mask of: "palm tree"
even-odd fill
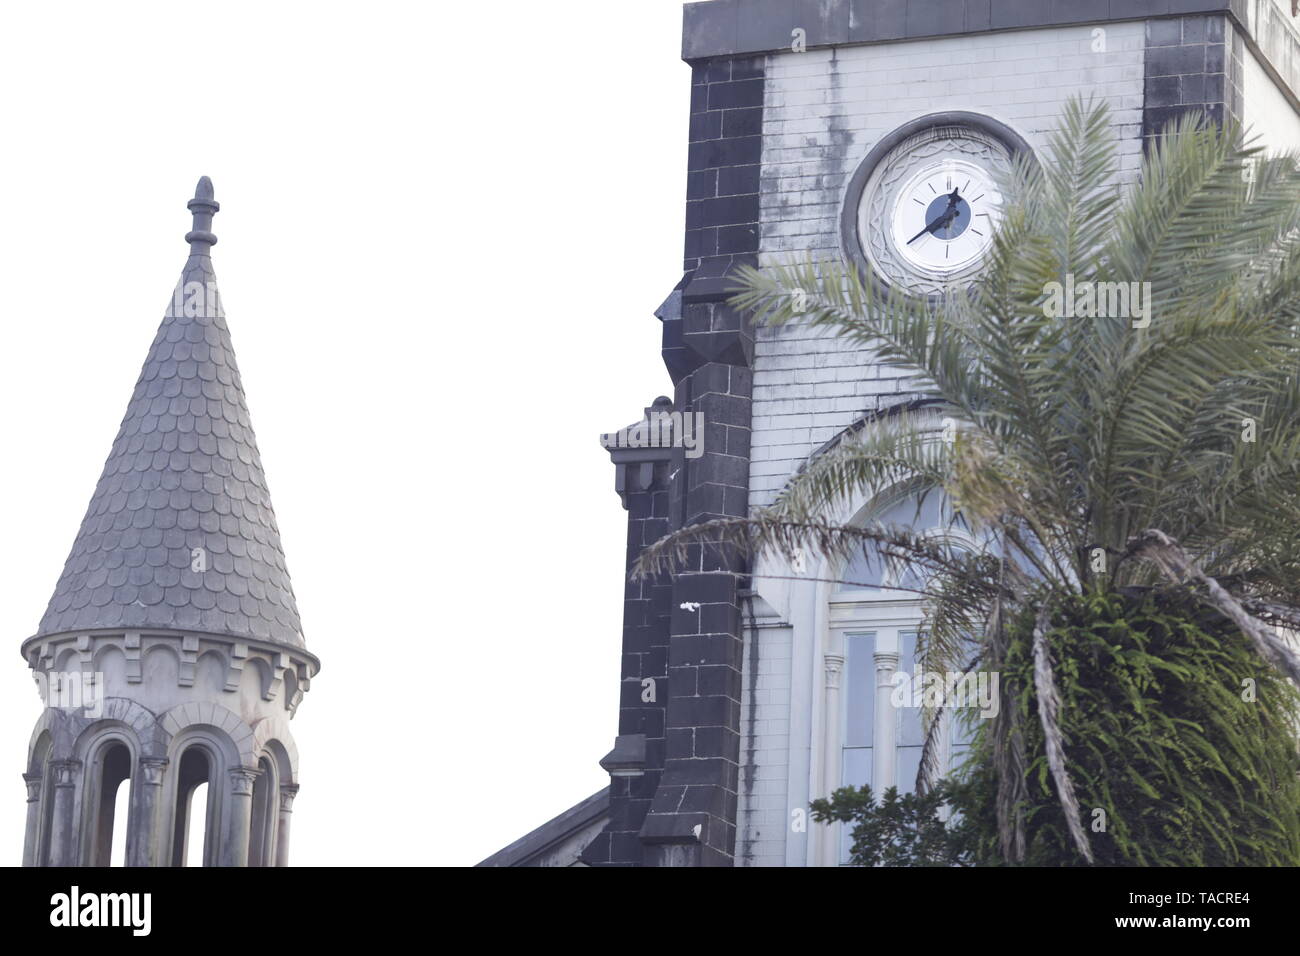
[[[810,323],[876,348],[879,362],[909,370],[918,399],[909,411],[868,421],[793,477],[772,505],[743,518],[712,521],[671,535],[643,552],[637,573],[663,573],[685,558],[687,544],[704,540],[789,559],[804,548],[845,559],[860,550],[922,570],[928,620],[920,651],[925,670],[995,665],[1006,655],[1007,623],[1030,612],[1035,693],[1054,787],[1080,855],[1092,860],[1063,748],[1049,621],[1054,596],[1178,588],[1232,620],[1264,663],[1300,681],[1300,661],[1285,637],[1300,621],[1300,165],[1294,155],[1269,158],[1241,145],[1240,133],[1188,118],[1170,126],[1148,152],[1137,185],[1120,187],[1107,107],[1073,100],[1039,164],[1022,158],[1002,184],[1003,215],[986,268],[970,288],[953,288],[938,302],[887,289],[835,260],[744,270],[734,303],[761,324]],[[920,495],[940,494],[986,545],[972,552],[895,524],[841,525],[827,517],[853,495],[901,484]],[[1014,707],[992,727],[998,778],[998,829],[1007,857],[1016,857],[1016,802],[1023,789]],[[1060,316],[1060,287],[1113,282],[1150,284],[1143,316]],[[917,784],[923,788],[934,778],[934,759],[927,755]]]

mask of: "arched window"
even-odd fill
[[[248,865],[258,867],[275,866],[274,851],[279,788],[275,766],[265,756],[259,759],[260,773],[253,786],[249,840]]]
[[[29,836],[33,840],[31,862],[35,866],[48,866],[53,819],[54,785],[52,762],[52,742],[49,734],[46,730],[40,736],[32,751],[28,773],[41,777],[37,785],[38,801],[36,811],[35,832]]]
[[[184,850],[185,856],[184,865],[188,867],[200,867],[205,865],[207,825],[206,813],[198,812],[206,809],[208,801],[209,784],[204,782],[196,785],[190,795],[190,812],[187,812],[187,830]]]
[[[878,797],[891,785],[904,793],[913,792],[926,732],[924,718],[927,689],[936,685],[920,666],[918,644],[924,625],[926,577],[921,566],[883,560],[873,545],[847,562],[829,598],[828,667],[844,677],[834,679],[834,693],[828,693],[825,790],[868,784]],[[978,547],[962,520],[937,493],[928,495],[919,507],[916,496],[896,499],[864,520],[911,528],[919,534],[969,550]],[[935,735],[941,776],[956,765],[967,745],[966,726],[949,707]],[[839,827],[841,843],[824,862],[846,861],[851,840],[848,827]]]
[[[127,838],[130,810],[131,788],[127,780],[117,787],[113,816],[115,823],[112,833],[109,866],[127,866]]]
[[[214,791],[212,786],[213,762],[206,750],[200,746],[191,746],[182,753],[179,765],[176,786],[172,862],[172,866],[213,865],[212,857],[215,852],[214,829],[211,823]]]
[[[919,599],[916,591],[924,587],[924,579],[918,567],[886,561],[875,543],[867,543],[857,549],[839,576],[838,592],[899,590],[905,592],[892,597],[901,598],[911,595]],[[929,493],[919,507],[915,498],[909,497],[881,511],[869,521],[888,526],[911,527],[930,536],[953,538],[969,536],[964,519],[952,511],[937,493]]]
[[[111,739],[94,751],[89,778],[89,822],[92,834],[87,863],[92,866],[103,867],[114,865],[125,865],[126,838],[129,824],[130,788],[132,757],[130,748],[119,739]]]

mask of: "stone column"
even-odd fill
[[[672,447],[631,447],[634,435],[639,446],[646,445],[652,432],[651,424],[672,411],[672,402],[662,395],[648,408],[639,424],[603,438],[615,467],[615,487],[627,512],[626,555],[619,710],[615,748],[599,762],[610,773],[609,822],[584,848],[580,858],[588,865],[637,865],[643,861],[643,847],[637,837],[663,771],[666,749],[666,709],[668,701],[668,652],[671,616],[671,577],[665,574],[651,579],[633,580],[629,572],[644,548],[669,532],[668,477],[671,473]]]
[[[823,767],[823,792],[828,796],[841,786],[842,717],[840,703],[840,685],[844,656],[835,654],[825,654],[824,659],[825,683],[824,737],[825,743]],[[837,866],[839,862],[839,850],[841,824],[837,823],[818,829],[822,836],[821,866]]]
[[[238,766],[229,771],[231,786],[229,793],[230,807],[228,838],[220,850],[219,860],[221,866],[247,867],[248,861],[249,841],[253,785],[260,771]]]
[[[27,789],[27,801],[26,830],[22,866],[27,867],[38,865],[37,857],[41,816],[41,797],[44,781],[42,774],[24,774],[23,776]]]
[[[893,688],[892,680],[899,660],[899,653],[879,650],[873,654],[877,678],[873,738],[873,766],[872,791],[879,799],[886,788],[896,785],[896,765],[897,715],[891,699]]]
[[[284,867],[288,865],[290,822],[293,801],[299,789],[299,784],[285,784],[280,787],[279,804],[279,813],[274,861],[274,865],[278,867]]]
[[[82,763],[77,760],[58,760],[50,763],[54,776],[54,801],[51,839],[50,866],[76,866],[77,827],[74,815],[76,790],[81,778]]]
[[[734,866],[740,784],[743,641],[741,582],[749,572],[747,555],[716,540],[688,547],[685,561],[675,568],[671,591],[665,767],[639,835],[650,865]],[[669,479],[669,532],[719,518],[748,515],[749,440],[751,423],[753,335],[748,318],[729,305],[739,257],[730,255],[712,258],[682,281],[657,313],[663,323],[663,356],[674,382],[673,454]],[[750,199],[737,199],[737,205],[752,206]]]
[[[171,813],[162,813],[162,790],[168,759],[164,757],[142,756],[139,761],[138,785],[136,789],[135,825],[131,832],[131,844],[128,848],[128,865],[135,867],[157,866],[161,864],[160,856],[163,834],[171,832]]]

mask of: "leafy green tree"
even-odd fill
[[[1101,865],[1183,866],[1296,865],[1300,862],[1300,769],[1296,745],[1296,687],[1260,657],[1235,624],[1182,589],[1062,595],[1055,600],[1046,639],[1054,656],[1065,764],[1075,787],[1093,861]],[[1075,865],[1087,862],[1072,839],[1062,805],[1055,799],[1035,678],[1035,611],[1007,624],[1008,644],[1001,677],[1011,693],[1003,704],[1016,708],[1026,761],[1017,801],[1022,810],[1024,862],[1031,865]],[[976,861],[994,863],[998,854],[992,726],[976,726],[970,759],[962,776],[969,788],[956,794]]]
[[[1183,592],[1100,593],[1061,599],[1052,617],[1048,639],[1063,664],[1057,668],[1065,758],[1076,787],[1094,861],[1098,864],[1155,866],[1294,865],[1300,858],[1300,779],[1294,734],[1297,690],[1273,668],[1263,664],[1236,625]],[[998,865],[1004,862],[999,846],[991,724],[976,725],[970,757],[955,776],[918,795],[897,796],[891,789],[877,805],[869,789],[844,788],[812,804],[814,820],[852,823],[854,866]],[[1051,782],[1034,685],[1033,616],[1007,623],[1009,642],[1003,678],[1014,691],[1005,703],[1018,708],[1027,759],[1016,807],[1023,818],[1024,864],[1046,866],[1083,864]],[[941,810],[957,811],[956,826],[945,822]]]
[[[851,864],[859,866],[963,866],[971,857],[960,826],[950,828],[943,817],[944,807],[953,797],[952,784],[942,782],[924,793],[907,793],[900,796],[896,787],[887,788],[878,803],[869,786],[837,789],[829,799],[815,801],[811,804],[813,820],[827,823],[835,821],[852,824]]]
[[[1075,100],[1038,163],[1023,157],[1002,185],[1003,214],[986,266],[974,283],[929,300],[877,284],[836,259],[743,270],[734,304],[763,325],[798,323],[833,329],[854,345],[870,344],[881,363],[907,370],[917,400],[894,414],[876,416],[808,463],[769,506],[742,518],[708,522],[667,537],[642,553],[637,571],[653,574],[685,565],[692,542],[787,558],[811,549],[844,561],[855,553],[906,565],[923,575],[928,617],[919,652],[925,670],[985,669],[1002,673],[1002,707],[981,731],[980,756],[999,860],[1025,863],[1049,811],[1030,791],[1050,787],[1056,824],[1082,863],[1121,839],[1139,859],[1138,799],[1185,801],[1185,839],[1210,847],[1232,801],[1220,790],[1215,808],[1195,806],[1201,772],[1178,747],[1194,719],[1176,710],[1192,697],[1128,696],[1107,705],[1152,708],[1159,741],[1137,740],[1087,711],[1112,672],[1099,645],[1083,636],[1134,610],[1132,594],[1154,594],[1164,628],[1179,633],[1169,614],[1191,623],[1213,610],[1216,624],[1197,628],[1199,649],[1232,638],[1251,654],[1251,674],[1228,672],[1151,635],[1152,611],[1116,645],[1125,681],[1172,679],[1171,666],[1183,669],[1180,686],[1211,694],[1221,704],[1194,744],[1224,785],[1267,807],[1245,819],[1294,863],[1295,816],[1279,819],[1278,791],[1265,788],[1295,770],[1279,743],[1289,704],[1274,694],[1267,720],[1226,703],[1245,676],[1300,678],[1300,659],[1289,643],[1300,621],[1300,169],[1295,156],[1269,157],[1242,145],[1239,133],[1189,118],[1171,126],[1145,157],[1138,182],[1123,187],[1107,109]],[[893,487],[917,496],[940,494],[984,545],[973,552],[898,524],[843,525],[833,518],[848,501]],[[1085,283],[1135,283],[1151,291],[1142,315],[1063,315],[1052,306],[1056,288]],[[1112,807],[1122,819],[1104,837],[1089,830],[1089,810],[1105,805],[1103,782],[1128,794]],[[1269,767],[1243,763],[1241,734],[1265,734]],[[1147,747],[1143,760],[1121,761],[1129,784],[1112,777],[1110,753]],[[1218,857],[1225,862],[1244,859],[1248,837],[1238,834]],[[923,790],[934,782],[934,747],[927,746],[918,783]],[[1158,788],[1146,775],[1154,768],[1166,775]]]

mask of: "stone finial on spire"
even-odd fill
[[[193,229],[185,235],[185,240],[190,243],[192,254],[207,254],[207,248],[216,244],[217,238],[211,231],[213,215],[220,209],[219,203],[215,201],[213,185],[209,177],[203,175],[198,182],[194,198],[186,204],[193,214]]]

